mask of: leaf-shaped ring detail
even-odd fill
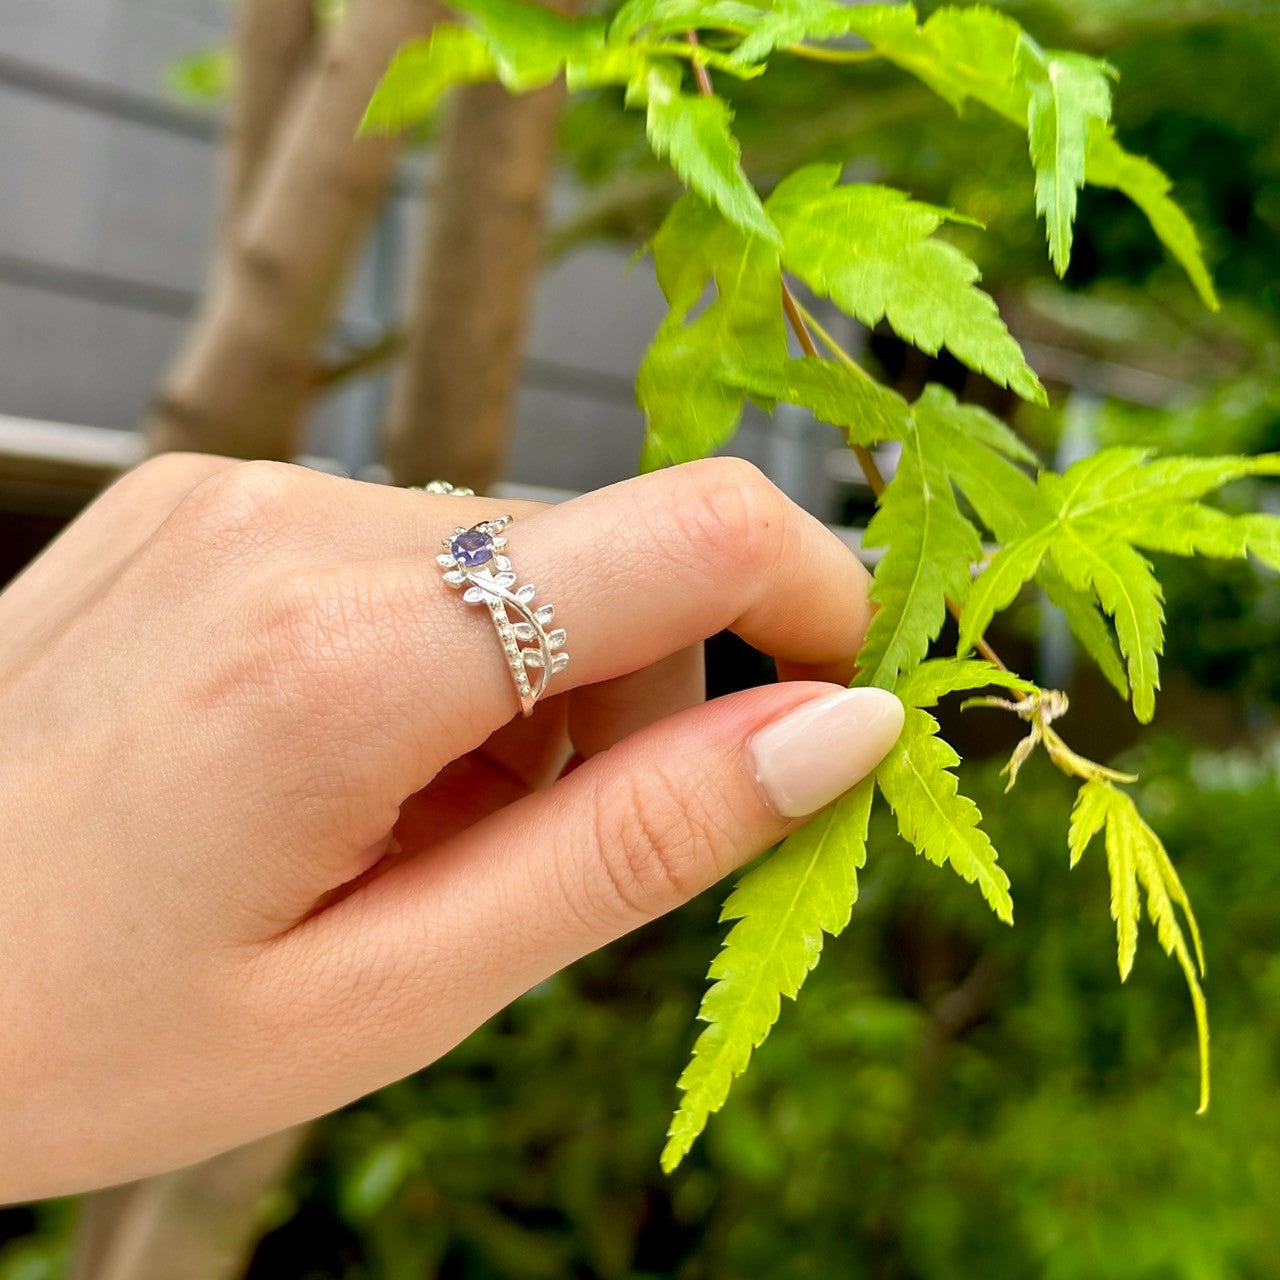
[[[553,604],[533,605],[537,590],[534,583],[520,583],[508,557],[502,554],[508,540],[501,534],[513,517],[506,515],[478,523],[470,528],[457,527],[443,542],[446,551],[436,557],[446,584],[462,591],[462,601],[467,604],[484,604],[488,609],[510,671],[523,714],[528,716],[552,677],[569,665],[564,629],[547,630],[556,615]]]

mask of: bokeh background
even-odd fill
[[[1035,760],[1007,798],[997,771],[1012,744],[1005,718],[975,710],[947,725],[1014,885],[1017,927],[998,927],[977,897],[876,829],[857,911],[686,1164],[667,1179],[656,1160],[718,929],[714,893],[535,989],[439,1064],[312,1127],[282,1171],[239,1204],[217,1276],[280,1280],[557,1280],[1051,1277],[1055,1280],[1267,1280],[1280,1274],[1280,584],[1251,565],[1160,563],[1170,627],[1157,723],[1139,736],[1123,704],[1082,664],[1054,614],[1030,597],[1007,618],[997,644],[1029,674],[1072,693],[1072,743],[1142,774],[1138,798],[1185,879],[1206,940],[1215,1079],[1211,1112],[1195,1117],[1195,1034],[1181,977],[1147,932],[1129,983],[1120,988],[1100,849],[1068,874],[1065,841],[1070,787]],[[1062,464],[1105,442],[1191,452],[1280,449],[1280,11],[1262,0],[1010,0],[1005,6],[1045,43],[1101,52],[1120,69],[1116,114],[1122,140],[1166,169],[1203,236],[1225,306],[1206,314],[1134,210],[1108,192],[1085,191],[1071,272],[1055,282],[1032,210],[1026,150],[1010,130],[976,111],[963,118],[891,71],[777,67],[762,83],[731,86],[749,169],[762,182],[809,159],[828,158],[984,220],[987,231],[957,230],[1053,396],[1050,410],[1021,409],[947,360],[930,361],[881,333],[841,333],[904,392],[937,379],[1007,415],[1046,460]],[[216,228],[230,8],[220,0],[0,0],[0,559],[10,575],[113,473],[145,452],[140,426],[201,298]],[[674,192],[644,146],[642,121],[605,93],[573,100],[562,115],[546,239],[501,479],[507,491],[579,491],[633,473],[642,431],[629,380],[663,309],[648,265],[627,266]],[[0,1280],[216,1279],[206,1259],[216,1206],[195,1204],[113,1272],[75,1243],[81,1204],[63,1201],[0,1211]],[[436,148],[426,136],[403,157],[329,341],[338,357],[393,330],[406,306],[423,225],[430,222]],[[760,464],[795,498],[854,538],[871,504],[836,436],[801,415],[750,416],[732,447]],[[314,465],[380,478],[393,361],[340,382],[313,406],[298,453]],[[757,656],[722,637],[711,644],[712,693],[769,677]],[[1226,503],[1280,511],[1275,489],[1258,481],[1228,491]]]

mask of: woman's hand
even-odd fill
[[[688,899],[765,849],[873,768],[901,729],[901,708],[888,693],[844,690],[868,616],[866,571],[840,542],[743,462],[716,459],[639,478],[552,508],[373,486],[281,465],[170,454],[141,466],[110,489],[0,597],[0,834],[6,863],[0,889],[0,1153],[0,1199],[35,1199],[175,1168],[331,1109],[431,1062],[506,1003],[566,964]],[[509,512],[512,562],[555,608],[574,660],[526,721],[486,611],[462,605],[434,560],[452,529]],[[700,640],[726,626],[777,658],[785,682],[702,704]]]

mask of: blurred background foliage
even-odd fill
[[[1142,773],[1140,807],[1162,834],[1195,902],[1208,950],[1215,1081],[1210,1114],[1195,1117],[1195,1041],[1181,978],[1149,938],[1126,987],[1118,985],[1101,848],[1068,875],[1064,833],[1071,795],[1061,776],[1033,761],[1006,799],[996,770],[1013,742],[1007,716],[951,710],[955,739],[969,748],[965,775],[1013,881],[1018,926],[1000,929],[976,896],[910,856],[887,830],[874,834],[856,913],[692,1157],[670,1180],[658,1175],[657,1156],[718,927],[718,891],[542,985],[434,1067],[323,1121],[290,1183],[262,1205],[264,1233],[248,1273],[256,1280],[581,1280],[1043,1277],[1059,1280],[1263,1280],[1280,1275],[1280,747],[1280,583],[1246,565],[1161,564],[1170,624],[1158,729],[1118,761]],[[761,183],[811,158],[852,159],[858,171],[985,219],[989,230],[970,245],[1018,332],[1044,357],[1084,360],[1070,396],[1019,424],[1047,455],[1118,441],[1188,452],[1280,449],[1280,29],[1273,5],[1215,0],[1028,2],[1008,5],[1044,42],[1104,53],[1121,71],[1116,113],[1124,143],[1162,165],[1202,233],[1225,303],[1220,316],[1202,315],[1134,210],[1105,192],[1086,190],[1066,288],[1054,285],[1031,204],[1026,156],[1014,133],[975,112],[960,119],[898,74],[780,62],[763,82],[720,86],[733,97],[750,167]],[[581,211],[556,232],[561,249],[595,235],[644,239],[672,194],[643,143],[640,120],[604,93],[574,100],[563,126],[564,159],[585,187]],[[52,1280],[62,1274],[74,1204],[59,1202],[0,1214],[0,1280]],[[1133,738],[1123,705],[1088,676],[1067,671],[1079,746],[1111,755]],[[1045,653],[1053,622],[1030,609],[1007,644]],[[872,350],[892,374],[903,353],[873,337]],[[1259,483],[1241,498],[1276,509],[1277,493]]]

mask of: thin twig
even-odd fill
[[[704,96],[714,96],[714,91],[707,68],[696,56],[692,61],[695,79],[700,93]],[[695,31],[690,30],[685,33],[688,43],[693,46],[699,46],[699,41]]]
[[[789,323],[807,357],[818,357],[819,353],[811,335],[801,307],[784,276],[781,280],[783,308]],[[875,497],[879,499],[886,486],[886,482],[871,452],[863,446],[851,441],[850,446]],[[843,358],[842,362],[853,368],[861,368],[823,331],[824,341]]]
[[[351,378],[372,371],[399,355],[405,343],[405,334],[396,328],[385,333],[372,343],[351,349],[341,357],[314,370],[313,383],[317,388],[328,389]]]

